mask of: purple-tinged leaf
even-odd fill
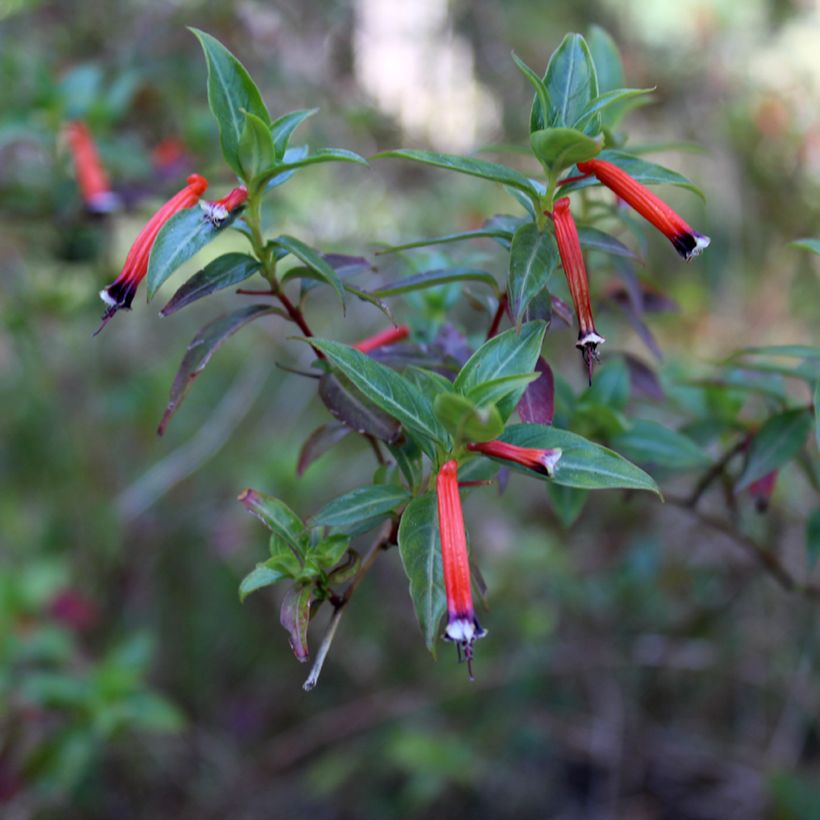
[[[289,544],[299,556],[303,536],[305,532],[305,527],[300,517],[281,500],[272,496],[247,488],[239,496],[237,500],[275,534]]]
[[[353,256],[335,253],[323,254],[325,261],[341,275],[342,273],[351,274],[355,272],[374,271],[375,269],[371,262],[367,258],[360,256]]]
[[[161,316],[166,317],[186,306],[218,290],[226,288],[248,279],[260,269],[260,263],[251,256],[240,253],[228,253],[212,261],[183,284],[160,312]]]
[[[639,359],[628,353],[625,353],[624,357],[629,373],[630,384],[633,390],[642,393],[649,398],[660,401],[664,399],[664,393],[660,382],[656,373],[647,365]]]
[[[313,590],[312,584],[304,586],[296,584],[290,587],[285,594],[280,611],[280,624],[288,632],[290,646],[297,660],[303,663],[308,660],[309,652],[307,641],[307,633],[310,617],[310,608],[312,600]]]
[[[470,346],[465,336],[450,323],[444,323],[441,328],[434,342],[434,346],[441,350],[445,356],[450,358],[458,364],[459,368],[464,365],[474,351]]]
[[[322,376],[319,386],[319,397],[333,416],[352,430],[361,434],[366,434],[388,443],[397,443],[401,438],[401,424],[372,403],[342,375],[337,373],[328,373]]]
[[[301,448],[298,459],[296,471],[297,476],[301,476],[311,464],[351,433],[351,428],[340,422],[331,422],[321,426],[312,432]]]
[[[276,309],[263,305],[252,305],[222,316],[214,320],[201,329],[188,346],[186,353],[172,385],[169,400],[158,429],[158,434],[162,435],[171,417],[179,407],[193,382],[207,365],[215,351],[232,335],[242,327],[255,319],[274,313]]]
[[[525,423],[552,424],[554,413],[554,380],[552,370],[542,356],[536,363],[535,368],[541,375],[528,385],[516,408],[521,421]]]

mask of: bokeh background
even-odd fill
[[[704,188],[706,204],[685,192],[668,191],[670,201],[714,241],[708,253],[691,266],[680,265],[662,239],[650,238],[646,270],[681,310],[651,320],[665,358],[653,364],[685,421],[687,393],[673,384],[676,373],[697,373],[739,345],[818,342],[817,258],[787,246],[795,238],[820,235],[820,3],[815,0],[576,0],[572,2],[405,0],[85,3],[0,0],[0,739],[0,814],[4,817],[161,818],[613,817],[636,818],[820,817],[820,681],[817,604],[779,589],[737,544],[673,505],[611,493],[593,494],[576,524],[566,529],[543,490],[514,479],[502,498],[487,490],[465,501],[474,546],[488,589],[490,635],[478,646],[477,681],[469,686],[446,645],[431,659],[420,638],[397,554],[387,553],[367,578],[344,618],[318,688],[308,695],[278,620],[279,590],[263,590],[239,605],[237,583],[266,552],[265,532],[233,499],[247,485],[279,495],[306,516],[327,499],[370,480],[373,455],[352,436],[296,479],[298,449],[311,430],[329,419],[310,382],[276,367],[309,361],[282,322],[253,327],[221,349],[162,438],[154,433],[176,368],[194,332],[235,297],[220,294],[164,321],[142,298],[94,340],[100,288],[113,279],[145,216],[194,169],[207,175],[215,192],[231,186],[206,100],[204,60],[187,24],[217,35],[250,68],[273,114],[315,105],[321,111],[303,130],[308,143],[371,152],[401,146],[468,152],[490,144],[525,144],[531,91],[508,56],[513,49],[539,71],[564,34],[602,24],[621,45],[630,87],[657,86],[654,103],[628,119],[635,143],[697,143],[657,155]],[[275,192],[269,224],[329,251],[371,255],[377,244],[463,229],[511,206],[491,184],[382,159],[369,170],[346,166],[313,168]],[[73,115],[87,119],[128,209],[109,220],[85,217],[58,128]],[[802,566],[806,512],[816,499],[796,468],[787,469],[766,517],[741,501],[742,528]],[[357,305],[343,323],[330,299],[317,298],[306,307],[313,324],[348,342],[384,325],[379,312]],[[615,311],[599,319],[609,348],[653,359]],[[547,347],[553,368],[578,388],[582,377],[567,329]],[[432,305],[468,329],[486,325],[485,316],[451,295]],[[504,259],[490,244],[457,248],[493,271]],[[414,307],[394,307],[404,321]]]

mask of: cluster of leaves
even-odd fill
[[[387,253],[481,237],[491,238],[509,252],[506,278],[501,285],[491,272],[459,265],[416,273],[367,291],[351,283],[354,276],[372,268],[365,258],[322,253],[291,236],[265,237],[261,211],[266,195],[304,166],[331,161],[367,163],[351,151],[290,146],[291,134],[313,111],[296,111],[272,120],[259,92],[243,65],[213,37],[195,30],[208,62],[208,99],[218,124],[224,160],[248,188],[247,206],[241,217],[214,225],[195,207],[179,213],[164,226],[152,250],[147,278],[150,298],[186,260],[228,227],[244,234],[251,252],[220,255],[180,287],[161,313],[167,316],[205,296],[261,275],[268,300],[212,320],[191,342],[172,388],[162,430],[216,349],[236,331],[257,318],[274,315],[296,324],[316,355],[319,397],[337,420],[319,428],[303,446],[299,471],[352,431],[368,439],[380,463],[371,483],[335,498],[306,521],[278,499],[249,488],[239,498],[271,531],[270,556],[242,581],[241,596],[283,580],[289,583],[280,615],[297,659],[306,660],[308,623],[324,600],[339,610],[367,567],[350,545],[352,537],[383,526],[377,547],[398,545],[422,633],[432,651],[445,607],[435,494],[431,480],[445,460],[458,459],[462,482],[503,482],[508,469],[467,450],[467,443],[498,440],[525,447],[562,449],[561,460],[547,484],[552,503],[567,526],[579,517],[590,489],[660,490],[652,477],[629,459],[665,472],[714,470],[715,460],[704,447],[728,433],[728,428],[675,430],[650,419],[629,420],[624,413],[631,391],[659,399],[664,392],[652,368],[631,356],[615,356],[605,364],[592,387],[577,396],[541,355],[545,332],[571,317],[565,303],[550,291],[550,278],[560,259],[548,219],[556,192],[581,191],[597,183],[590,177],[579,178],[574,164],[596,156],[607,159],[644,184],[668,183],[697,191],[683,176],[624,151],[625,137],[618,129],[622,117],[650,91],[624,88],[620,56],[608,35],[596,27],[587,39],[570,33],[549,60],[543,79],[516,57],[515,62],[536,90],[530,114],[531,149],[544,174],[539,180],[498,162],[416,150],[392,150],[375,156],[411,160],[500,183],[523,208],[523,216],[495,215],[481,228],[384,248]],[[469,339],[448,325],[428,345],[408,342],[365,354],[345,344],[313,335],[302,311],[305,296],[318,286],[328,286],[344,306],[349,293],[393,317],[385,300],[404,294],[470,285],[488,286],[494,298],[486,305],[493,320],[484,340]],[[579,232],[586,248],[606,254],[624,283],[607,297],[622,309],[654,355],[660,352],[642,316],[669,307],[668,300],[640,280],[631,261],[637,255],[619,239],[596,226],[616,218],[634,232],[637,227],[615,205],[591,200]],[[810,419],[807,407],[792,408],[783,392],[781,409],[751,436],[740,489],[795,456],[804,444]],[[301,281],[300,299],[294,305],[284,289],[294,278]],[[289,256],[298,263],[282,274],[276,266]],[[506,312],[514,327],[497,333]],[[733,390],[720,390],[721,402],[729,402]],[[544,481],[544,476],[521,467],[528,476]],[[350,580],[345,595],[333,588]],[[788,433],[790,445],[784,449],[779,438]]]

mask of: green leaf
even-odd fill
[[[411,495],[404,488],[396,485],[373,485],[348,492],[329,502],[311,518],[311,523],[316,526],[350,527],[365,520],[379,518],[386,516],[408,501]]]
[[[728,360],[730,361],[742,356],[749,355],[764,355],[785,357],[792,358],[820,358],[820,346],[794,344],[792,345],[781,345],[750,347],[739,350],[733,353]]]
[[[518,334],[514,328],[506,331],[485,342],[471,357],[462,368],[455,381],[455,388],[465,394],[479,385],[507,376],[533,371],[540,352],[546,326],[544,322],[527,322]],[[498,404],[499,413],[504,421],[511,414],[524,389],[522,388],[509,395]]]
[[[763,425],[753,439],[749,449],[745,468],[736,486],[736,492],[742,490],[758,479],[772,471],[781,468],[793,458],[803,447],[813,425],[813,418],[805,408],[799,408],[786,411],[770,417]]]
[[[344,286],[339,276],[334,269],[322,256],[319,252],[294,237],[283,234],[272,240],[273,244],[285,249],[311,269],[326,282],[334,288],[343,306],[345,305],[346,296]]]
[[[310,608],[313,596],[313,584],[295,584],[287,590],[280,609],[280,624],[288,632],[290,645],[296,659],[303,663],[308,660],[309,654],[307,639],[307,633],[310,620]]]
[[[317,107],[312,109],[300,110],[287,113],[277,118],[273,123],[270,130],[274,145],[276,158],[280,160],[284,158],[291,137],[298,126],[308,118],[319,112]]]
[[[507,289],[510,307],[516,326],[520,328],[527,307],[536,294],[547,287],[549,279],[558,261],[558,256],[554,238],[551,234],[540,231],[534,223],[526,223],[517,230],[512,239],[509,261],[509,270]]]
[[[188,305],[216,291],[239,283],[254,275],[262,265],[253,257],[240,253],[230,253],[221,256],[211,262],[182,285],[160,312],[160,316],[167,317]]]
[[[546,111],[550,110],[550,106],[548,94],[546,87],[542,79],[522,60],[521,60],[513,50],[512,55],[513,60],[520,71],[530,82],[535,92],[535,99],[538,103],[541,111]]]
[[[820,255],[820,239],[804,238],[789,243],[791,246],[796,248],[809,251],[814,253]]]
[[[616,165],[643,185],[668,184],[690,190],[704,200],[703,192],[683,175],[671,170],[623,152],[607,149],[598,154],[598,159],[606,161]],[[573,191],[600,184],[595,178],[590,176],[567,184],[561,187],[562,194],[568,194]]]
[[[273,166],[277,159],[273,140],[267,121],[245,110],[244,115],[245,121],[238,147],[238,156],[245,180],[252,181],[262,173],[267,171]]]
[[[595,65],[600,94],[623,87],[626,80],[618,47],[607,31],[598,25],[592,25],[588,31],[587,43]]]
[[[410,149],[400,149],[378,153],[371,158],[395,158],[406,159],[501,183],[526,194],[537,208],[539,199],[538,192],[530,180],[519,172],[502,164],[448,154]]]
[[[619,488],[652,491],[660,496],[660,491],[655,481],[644,471],[613,451],[568,431],[542,425],[523,424],[508,427],[502,436],[502,440],[519,446],[549,449],[561,448],[562,456],[556,467],[552,481],[565,486],[587,489]],[[537,475],[528,470],[527,475]]]
[[[602,405],[614,409],[623,410],[629,398],[630,388],[629,372],[623,357],[615,357],[608,360],[606,364],[600,368],[592,385],[581,395],[580,405]]]
[[[338,564],[347,551],[351,540],[351,534],[335,534],[325,537],[309,549],[309,560],[314,561],[323,570],[327,570],[331,569]]]
[[[259,519],[273,534],[286,541],[297,553],[301,552],[305,527],[300,517],[281,500],[272,496],[248,488],[241,493],[238,498],[245,508]]]
[[[592,158],[599,154],[604,144],[603,135],[599,135],[595,138],[585,135],[582,131],[570,128],[549,128],[532,132],[530,136],[531,146],[536,157],[555,174],[575,164]]]
[[[320,378],[319,389],[319,396],[332,415],[349,428],[361,434],[367,434],[387,443],[397,443],[401,438],[401,425],[391,416],[385,413],[381,409],[371,402],[340,373],[326,373]]]
[[[630,429],[611,440],[613,447],[635,461],[643,463],[651,463],[669,470],[689,470],[709,466],[712,462],[711,457],[687,436],[660,423],[648,420],[635,420]]]
[[[179,211],[164,224],[151,248],[147,273],[148,300],[154,297],[161,286],[180,266],[191,258],[202,248],[213,240],[220,233],[227,228],[236,216],[236,211],[217,227],[212,221],[208,219],[199,205]]]
[[[437,499],[435,493],[428,493],[413,500],[404,511],[399,527],[398,542],[402,563],[410,585],[410,595],[427,648],[434,653],[440,622],[446,610],[446,604],[438,526]]]
[[[578,227],[578,233],[580,242],[583,247],[592,250],[601,251],[612,255],[629,258],[637,258],[637,254],[614,237],[598,229],[591,227]]]
[[[550,110],[545,118],[540,106],[534,103],[531,113],[531,132],[548,127],[573,127],[591,100],[598,96],[599,92],[595,66],[586,41],[580,34],[571,33],[566,35],[560,46],[551,56],[544,79],[550,105]],[[599,122],[591,123],[590,133],[596,133],[600,130]]]
[[[541,376],[541,372],[515,374],[484,382],[470,389],[465,395],[476,405],[482,405],[490,403],[496,403],[513,393],[517,395],[526,390],[529,384]]]
[[[281,163],[255,181],[255,185],[260,188],[267,184],[269,188],[279,185],[292,175],[295,170],[308,166],[330,162],[344,162],[367,166],[368,162],[361,156],[353,151],[337,148],[326,148],[318,149],[309,154],[306,147],[301,147],[299,151],[299,157],[295,156],[292,160],[286,155]],[[289,148],[288,153],[297,149]]]
[[[547,490],[556,514],[565,528],[569,529],[579,517],[585,505],[589,491],[557,484],[553,482],[547,482]]]
[[[655,87],[638,89],[634,88],[618,88],[601,94],[590,102],[576,123],[576,128],[583,128],[585,124],[592,121],[596,117],[608,111],[611,107],[615,107],[622,112],[621,117],[628,109],[626,104],[629,103],[633,108],[640,104],[639,98],[655,92]]]
[[[260,589],[274,584],[288,576],[279,570],[267,566],[267,562],[257,564],[255,568],[245,576],[240,585],[239,590],[240,601],[244,602],[248,595]]]
[[[162,435],[171,417],[178,409],[193,382],[200,374],[218,348],[232,335],[248,323],[263,316],[274,314],[277,309],[263,305],[253,305],[219,317],[203,327],[189,344],[185,355],[172,385],[168,402],[157,432]]]
[[[311,337],[309,343],[324,353],[333,365],[339,369],[367,398],[402,424],[407,432],[415,435],[425,452],[435,456],[435,444],[447,446],[450,437],[435,417],[429,399],[399,374],[362,353],[338,342]]]
[[[806,550],[807,562],[809,569],[813,569],[820,554],[820,506],[809,515],[806,525]]]
[[[498,288],[495,278],[489,273],[476,269],[464,267],[453,267],[428,271],[405,278],[383,286],[372,292],[372,295],[381,298],[387,297],[409,292],[448,284],[461,281],[473,281],[482,283],[487,285],[497,292]]]
[[[189,28],[191,32],[197,37],[205,55],[208,69],[208,95],[209,105],[219,127],[221,145],[225,161],[240,177],[244,173],[240,163],[240,145],[245,121],[243,110],[255,115],[266,123],[270,123],[270,117],[257,87],[244,67],[231,52],[212,36],[195,28]]]
[[[465,396],[454,393],[443,392],[434,397],[433,408],[436,416],[451,434],[456,442],[469,441],[481,442],[497,438],[504,429],[504,423],[494,405],[490,404],[479,407]]]
[[[460,232],[432,238],[418,240],[403,244],[384,247],[377,251],[375,255],[384,255],[415,248],[424,247],[461,241],[466,239],[481,238],[497,238],[508,239],[512,238],[512,232],[499,227],[489,226],[473,230]]]

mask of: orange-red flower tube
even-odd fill
[[[392,327],[375,334],[360,341],[353,345],[353,348],[363,353],[368,353],[374,350],[387,345],[393,344],[408,337],[410,332],[409,326],[401,325],[400,326]]]
[[[456,643],[461,658],[462,652],[467,662],[469,675],[472,680],[472,644],[486,634],[476,619],[472,598],[470,570],[462,508],[458,483],[458,461],[450,460],[442,466],[437,476],[436,485],[443,572],[448,614],[448,621],[444,637]]]
[[[208,181],[197,173],[188,177],[186,186],[163,205],[148,221],[135,240],[126,258],[122,271],[115,281],[100,292],[100,296],[108,307],[103,316],[99,332],[119,309],[130,309],[139,284],[147,272],[151,249],[158,234],[165,223],[178,212],[196,204],[208,186]]]
[[[64,132],[73,160],[77,182],[86,208],[93,213],[107,213],[117,209],[120,203],[118,196],[111,189],[109,179],[101,160],[95,142],[86,124],[79,121],[72,121],[65,126]]]
[[[243,184],[231,190],[225,197],[215,201],[200,201],[200,206],[204,212],[207,219],[216,227],[220,227],[236,209],[244,205],[248,196],[247,189]]]
[[[658,229],[669,239],[679,254],[687,261],[701,253],[710,243],[710,238],[692,229],[680,216],[655,194],[616,165],[607,161],[594,159],[578,163],[578,168],[582,173],[593,175]]]
[[[579,333],[576,345],[581,351],[588,368],[591,383],[593,362],[597,357],[597,347],[606,340],[596,331],[591,308],[588,279],[577,229],[570,210],[570,201],[568,197],[562,197],[555,202],[553,211],[550,215],[554,222],[556,239],[563,268],[566,276],[579,324]]]
[[[556,466],[562,455],[561,448],[550,449],[526,448],[496,440],[485,442],[468,444],[468,450],[481,453],[489,457],[513,462],[549,477],[553,475]]]

